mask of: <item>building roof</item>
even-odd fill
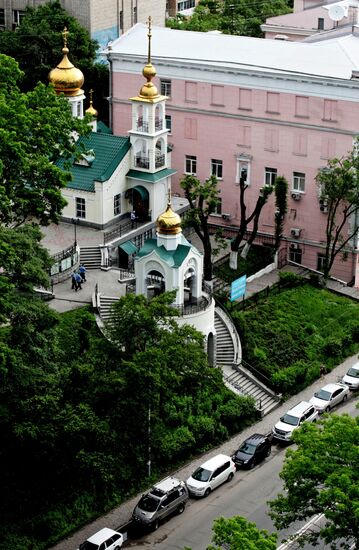
[[[148,255],[154,251],[159,257],[162,261],[166,263],[171,267],[180,267],[189,253],[192,247],[188,242],[183,236],[183,244],[178,245],[175,250],[167,250],[163,245],[159,246],[157,244],[157,239],[147,239],[142,247],[137,254],[136,258],[140,258]]]
[[[234,72],[245,70],[254,70],[294,75],[300,74],[337,79],[351,79],[353,71],[359,70],[359,36],[354,32],[350,35],[316,43],[281,41],[221,34],[177,30],[157,27],[153,29],[152,48],[152,60],[159,65],[164,60],[183,65],[187,62],[196,66],[218,67]],[[147,29],[145,25],[138,23],[110,45],[111,49],[104,52],[113,59],[119,55],[142,61],[146,56],[147,41],[146,37]]]
[[[108,180],[123,159],[130,148],[130,141],[129,137],[114,136],[110,134],[92,132],[88,136],[79,138],[78,145],[83,146],[85,151],[94,152],[94,159],[89,161],[88,165],[83,164],[73,163],[70,170],[72,175],[72,180],[67,185],[68,188],[91,192],[95,192],[95,181],[103,182]],[[61,158],[56,164],[62,168],[64,167],[64,162]],[[82,156],[86,159],[86,155]]]
[[[177,170],[166,168],[154,173],[143,172],[136,170],[131,169],[126,175],[128,178],[132,179],[141,180],[150,183],[154,183],[174,174],[178,171]]]

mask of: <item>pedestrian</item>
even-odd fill
[[[86,269],[84,265],[82,264],[80,264],[79,269],[79,273],[82,279],[82,282],[86,282]]]
[[[77,285],[75,290],[77,291],[79,288],[81,291],[82,287],[82,278],[80,274],[78,273],[76,273],[76,281]]]
[[[130,215],[131,223],[131,228],[134,228],[134,226],[136,219],[136,213],[134,209],[133,212],[132,210]]]
[[[325,365],[322,364],[320,367],[320,377],[323,378],[326,372],[326,368]]]
[[[73,270],[71,278],[72,280],[72,287],[70,288],[77,290],[77,289],[76,272],[74,271]]]

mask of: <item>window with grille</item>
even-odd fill
[[[77,197],[76,200],[76,217],[79,218],[86,218],[86,203],[84,198],[81,198]]]
[[[160,81],[161,95],[168,96],[166,97],[171,97],[171,84],[172,84],[171,80],[165,80],[161,79]]]
[[[114,214],[115,216],[120,214],[121,212],[121,194],[118,194],[114,196]]]

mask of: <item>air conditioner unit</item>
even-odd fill
[[[327,213],[328,211],[328,206],[326,204],[322,204],[321,206],[320,204],[320,211],[324,213]]]
[[[299,238],[301,233],[301,229],[299,228],[291,228],[290,230],[291,236],[298,238]]]
[[[291,196],[293,200],[298,201],[301,199],[301,193],[292,192]]]
[[[290,249],[293,250],[298,250],[300,247],[301,246],[297,243],[291,243],[290,245]]]
[[[231,214],[227,213],[223,213],[222,216],[223,219],[227,221],[229,221],[231,218]]]

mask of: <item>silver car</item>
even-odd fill
[[[328,412],[335,406],[343,402],[348,398],[349,392],[349,388],[347,385],[339,383],[329,383],[322,388],[314,394],[310,401],[315,407],[319,413]]]

